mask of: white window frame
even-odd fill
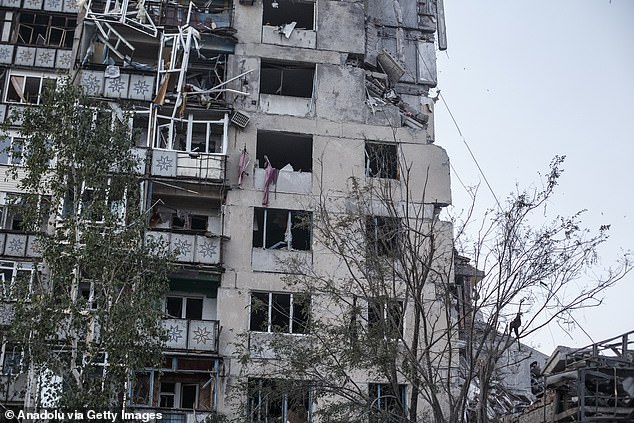
[[[43,73],[25,72],[18,72],[10,71],[6,81],[5,88],[3,94],[3,98],[6,103],[13,104],[33,104],[38,105],[40,104],[43,86],[43,80],[48,79],[55,80],[56,84],[58,77],[54,74]],[[27,78],[39,78],[39,83],[37,101],[29,103],[24,96],[24,90]],[[13,86],[13,77],[18,78],[24,78],[19,91],[16,89],[20,98],[20,101],[10,100],[8,97],[10,87]]]
[[[203,296],[195,296],[173,295],[169,294],[165,296],[164,306],[165,314],[168,318],[179,319],[187,319],[187,303],[191,300],[202,300],[201,313],[200,319],[202,320],[204,315],[205,305],[205,300]],[[173,316],[168,313],[168,303],[167,305],[168,298],[176,298],[181,299],[181,316]],[[191,320],[199,320],[197,319],[188,319]]]
[[[312,223],[312,212],[304,210],[276,209],[275,210],[287,211],[286,229],[287,228],[284,241],[280,241],[270,247],[266,248],[267,234],[268,208],[264,207],[263,211],[262,246],[263,251],[269,249],[271,250],[280,249],[279,247],[286,244],[284,248],[288,251],[312,251],[312,226],[310,230],[310,238],[309,249],[305,250],[293,249],[292,225],[292,219],[295,213],[309,213]]]
[[[399,339],[404,337],[406,328],[405,309],[405,301],[398,299],[391,299],[385,300],[381,299],[377,299],[373,301],[376,304],[381,303],[381,307],[382,315],[383,322],[370,322],[370,309],[372,306],[371,301],[373,300],[368,300],[367,316],[368,330],[372,324],[383,324],[388,328],[390,316],[390,304],[397,303],[400,307],[401,314],[399,323],[400,323],[400,333],[398,333],[396,337],[392,336],[388,336],[391,335],[386,333],[385,339]]]
[[[222,120],[194,120],[193,114],[189,114],[187,118],[185,119],[162,115],[157,115],[156,120],[156,130],[153,148],[161,150],[177,151],[187,153],[194,153],[216,155],[226,155],[228,144],[228,135],[229,117],[227,113]],[[206,125],[205,151],[192,151],[192,137],[194,125]],[[209,152],[210,138],[211,140],[212,125],[222,125],[223,129],[221,140],[221,152]],[[175,147],[175,133],[174,126],[178,123],[187,124],[185,143],[185,149],[181,150]],[[167,127],[167,138],[163,144],[160,130]]]
[[[17,354],[19,354],[20,358],[18,365],[18,374],[22,368],[24,356],[22,349],[16,344],[12,344],[8,342],[2,342],[2,344],[0,347],[0,374],[4,375],[8,375],[9,373],[5,371],[7,357],[10,355],[12,357]],[[11,372],[12,375],[17,374],[12,372]]]
[[[0,165],[15,166],[22,166],[24,161],[24,157],[26,146],[26,139],[22,137],[18,134],[14,132],[8,132],[0,141],[0,150],[9,149],[6,151],[0,151],[0,154],[7,155],[7,159],[0,162]],[[22,144],[22,148],[20,151],[19,158],[16,156],[14,146],[18,144]],[[9,139],[8,145],[5,145],[5,140]]]
[[[28,289],[26,294],[29,295],[32,291],[33,279],[36,268],[37,270],[37,265],[31,262],[23,262],[7,260],[2,260],[0,263],[0,269],[5,270],[11,270],[12,272],[10,281],[6,280],[4,273],[0,273],[0,298],[11,301],[17,300],[14,290],[17,276],[19,272],[30,272]]]
[[[308,331],[300,332],[295,332],[293,327],[295,307],[295,295],[297,294],[286,292],[276,292],[252,291],[250,296],[249,311],[249,325],[251,322],[251,317],[253,312],[252,308],[253,302],[253,294],[268,294],[268,303],[266,307],[267,331],[257,331],[252,328],[248,328],[253,332],[264,333],[279,333],[274,330],[272,323],[273,301],[273,295],[288,295],[289,299],[288,328],[288,332],[282,332],[285,333],[299,335],[306,335]],[[310,300],[307,308],[309,308],[308,312],[310,315]]]

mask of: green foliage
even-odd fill
[[[106,409],[122,399],[125,383],[131,371],[160,363],[161,346],[166,336],[161,326],[161,298],[168,289],[168,257],[155,247],[143,244],[146,213],[142,209],[141,175],[136,173],[137,159],[134,154],[126,117],[83,95],[80,89],[64,81],[57,88],[46,91],[40,106],[26,109],[23,114],[20,132],[25,139],[23,168],[14,167],[13,174],[24,194],[21,200],[26,203],[23,226],[25,230],[38,231],[44,222],[48,222],[48,230],[39,234],[38,243],[42,261],[32,283],[31,294],[20,298],[15,305],[15,317],[11,329],[14,340],[24,346],[30,364],[36,371],[48,373],[62,379],[59,407]]]

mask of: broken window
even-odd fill
[[[41,99],[41,95],[47,87],[55,88],[56,83],[56,79],[39,75],[22,75],[12,74],[9,80],[10,82],[7,91],[5,101],[17,103],[39,104]]]
[[[203,305],[203,299],[201,298],[178,297],[174,296],[168,296],[166,299],[166,314],[171,318],[177,318],[198,320],[202,319]]]
[[[53,47],[72,48],[73,44],[74,33],[76,26],[76,18],[71,16],[66,16],[49,14],[23,12],[19,15],[16,35],[16,44],[21,45],[32,45]]]
[[[371,415],[370,422],[377,423],[401,422],[406,415],[407,408],[406,403],[407,386],[404,384],[393,385],[388,383],[376,384],[378,383],[369,383],[368,388]]]
[[[48,222],[50,203],[50,198],[42,196],[33,196],[22,194],[0,192],[0,229],[18,231],[22,231],[26,230],[24,223],[25,218],[24,215],[26,210],[30,208],[33,211],[37,211],[41,219],[39,227],[40,230],[46,230]]]
[[[304,423],[311,421],[311,407],[312,403],[310,385],[306,381],[271,379],[249,379],[248,405],[249,423],[266,423],[281,422]]]
[[[312,213],[305,211],[300,211],[279,209],[263,208],[254,208],[253,247],[257,248],[274,249],[300,250],[307,251],[311,249],[311,225]]]
[[[306,333],[309,320],[310,308],[310,301],[308,297],[300,294],[280,293],[258,292],[253,292],[251,296],[250,327],[251,331],[259,332]]]
[[[292,22],[296,22],[295,28],[300,29],[314,30],[315,1],[291,0],[263,0],[263,24],[271,26],[283,26]]]
[[[22,262],[2,261],[0,264],[0,298],[6,300],[16,300],[25,298],[31,291],[33,274],[35,268],[33,263],[27,262]]]
[[[14,344],[8,343],[3,345],[2,358],[2,374],[7,375],[16,375],[20,373],[22,360],[22,351],[20,347]]]
[[[399,339],[403,337],[404,315],[403,301],[397,300],[389,300],[376,299],[368,301],[368,331],[371,336],[386,339]]]
[[[313,83],[315,71],[315,64],[288,63],[263,60],[261,64],[260,81],[260,93],[287,96],[307,98],[311,98],[313,93]]]
[[[130,118],[130,123],[131,133],[133,144],[138,147],[146,147],[148,140],[149,116],[149,112],[135,112],[132,118]]]
[[[159,406],[163,408],[174,408],[175,402],[176,384],[172,382],[160,382],[159,399]]]
[[[181,384],[181,392],[180,399],[181,401],[180,408],[187,409],[194,409],[197,403],[198,389],[198,384]]]
[[[286,168],[289,170],[299,172],[312,172],[312,136],[303,134],[265,131],[258,131],[257,136],[257,145],[256,158],[260,168],[265,168],[267,159],[274,168],[279,169]],[[289,164],[291,168],[287,168]]]
[[[81,200],[79,204],[79,212],[83,220],[96,223],[103,223],[108,220],[112,219],[120,223],[124,222],[126,205],[126,193],[121,191],[123,188],[116,182],[114,178],[108,178],[105,187],[97,188],[90,187],[86,183],[82,183]],[[70,210],[73,199],[70,190],[69,195],[65,200],[64,210]]]
[[[370,142],[366,142],[365,147],[365,170],[366,176],[378,178],[399,179],[398,166],[397,144],[390,144]]]
[[[401,226],[400,219],[395,217],[367,216],[366,221],[366,235],[369,257],[383,256],[392,257],[397,257],[400,247],[400,240]]]

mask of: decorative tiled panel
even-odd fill
[[[105,97],[120,98],[124,98],[127,96],[130,76],[130,75],[122,74],[117,78],[105,78],[104,95]]]
[[[178,349],[187,349],[187,320],[183,319],[169,319],[162,322],[167,332],[168,339],[165,347],[171,348]]]
[[[39,251],[37,237],[31,234],[28,238],[27,242],[26,255],[28,257],[41,257],[41,252]]]
[[[0,326],[5,325],[9,325],[13,319],[14,315],[13,305],[5,303],[1,303],[3,304],[0,304]]]
[[[208,264],[216,264],[220,262],[220,238],[216,237],[214,238],[210,238],[203,236],[198,235],[196,238],[196,252],[195,256],[197,262]]]
[[[177,254],[176,260],[180,262],[211,264],[220,264],[221,237],[208,237],[200,235],[158,231],[146,231],[146,243],[153,242],[164,245],[169,245],[169,250]]]
[[[216,327],[215,322],[196,320],[190,320],[189,324],[188,339],[188,349],[197,350],[215,350],[216,342]]]
[[[103,80],[103,72],[97,71],[83,71],[81,77],[81,85],[84,89],[84,91],[87,95],[94,96],[98,96],[102,94],[104,81]]]
[[[44,0],[44,10],[53,11],[62,11],[63,9],[63,0]]]
[[[152,161],[152,165],[151,174],[156,176],[176,177],[176,165],[177,151],[167,151],[157,150],[153,152]]]
[[[9,64],[12,62],[14,47],[13,45],[0,45],[0,63],[5,64]]]
[[[148,101],[152,99],[152,95],[154,82],[154,77],[150,76],[140,75],[130,75],[130,81],[129,85],[128,98],[138,100],[146,100]]]
[[[71,65],[72,55],[72,51],[68,50],[57,50],[56,67],[56,68],[63,69],[69,69]]]
[[[195,245],[194,247],[194,238],[192,235],[188,235],[172,234],[171,237],[170,248],[176,255],[177,261],[188,262],[193,262]]]
[[[71,13],[77,13],[79,10],[76,0],[65,0],[63,4],[63,6],[64,12]]]
[[[56,54],[54,49],[41,48],[37,48],[35,62],[35,66],[41,67],[52,68],[55,66],[55,58]]]
[[[36,48],[30,47],[18,46],[14,63],[18,65],[27,66],[34,66],[36,53]]]
[[[24,0],[23,8],[28,9],[33,9],[42,10],[43,0]]]
[[[13,119],[12,124],[20,126],[23,122],[23,118],[24,106],[11,105],[9,106],[8,107],[8,117],[10,117]]]
[[[4,254],[8,256],[12,256],[19,257],[25,256],[26,251],[27,239],[27,234],[7,234],[4,247]]]
[[[18,9],[21,5],[21,0],[2,0],[2,6],[9,7],[18,7]]]

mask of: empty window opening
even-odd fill
[[[250,330],[258,332],[300,333],[301,334],[307,333],[307,326],[309,321],[310,307],[310,301],[307,296],[299,294],[279,293],[257,292],[252,292],[251,299]]]
[[[406,403],[407,386],[404,384],[400,384],[395,387],[391,384],[386,383],[382,384],[372,383],[368,385],[369,391],[369,399],[371,402],[371,414],[370,422],[374,423],[383,422],[398,422],[403,421],[403,417],[406,417],[406,412],[407,408]]]
[[[399,179],[398,166],[397,144],[387,144],[368,142],[365,145],[365,170],[366,176],[380,178],[395,179]]]
[[[260,168],[266,168],[266,157],[274,168],[279,169],[285,168],[297,172],[312,172],[312,136],[303,134],[263,131],[258,131],[257,136],[257,140],[256,159]],[[286,166],[290,165],[290,169]]]
[[[297,422],[311,422],[311,408],[312,402],[310,386],[306,381],[271,379],[249,379],[248,402],[249,423]]]
[[[3,345],[2,353],[2,375],[15,375],[19,374],[21,370],[22,358],[22,351],[20,347],[13,344],[7,343]]]
[[[295,211],[279,209],[261,208],[254,208],[253,248],[300,250],[306,251],[311,249],[311,225],[312,213],[304,211]]]
[[[366,234],[368,249],[368,255],[373,256],[381,256],[396,257],[399,251],[400,245],[399,239],[401,230],[400,219],[394,217],[368,216],[366,219]]]
[[[287,0],[264,0],[263,5],[263,21],[264,25],[277,26],[282,26],[296,21],[296,28],[301,29],[314,30],[315,1]]]
[[[136,112],[132,118],[130,123],[132,139],[134,145],[138,147],[146,147],[148,142],[149,114]]]
[[[179,318],[199,320],[202,319],[203,309],[203,298],[191,298],[168,296],[166,299],[166,314],[171,318]]]
[[[313,84],[315,69],[315,64],[310,64],[273,62],[263,61],[261,65],[260,82],[260,93],[287,96],[307,98],[311,98],[313,93]]]
[[[175,404],[175,394],[176,390],[175,383],[171,383],[161,382],[160,385],[159,402],[159,406],[165,408],[174,408]]]
[[[368,300],[368,330],[370,335],[374,337],[390,339],[399,339],[403,336],[404,318],[404,313],[403,302],[399,300]]]
[[[30,13],[22,12],[19,17],[16,38],[17,45],[31,45],[55,47],[68,48],[72,48],[75,29],[76,27],[76,18],[38,13]]]
[[[197,403],[198,389],[198,384],[181,384],[181,408],[186,409],[194,409]]]
[[[56,83],[56,79],[42,76],[11,75],[6,96],[6,101],[11,102],[33,104],[39,104],[41,99],[41,95],[47,87],[55,88]]]

